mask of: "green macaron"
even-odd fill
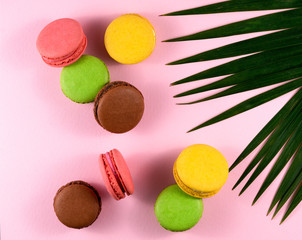
[[[80,103],[88,103],[94,101],[97,94],[104,85],[108,83],[110,79],[108,70],[104,62],[97,58],[93,56],[87,55],[83,55],[74,63],[68,66],[64,67],[61,73],[61,88],[65,96],[75,102]]]
[[[174,232],[179,231],[184,231],[189,229],[196,225],[202,216],[203,210],[203,203],[202,199],[195,198],[185,193],[175,184],[168,187],[163,190],[158,197],[155,204],[155,214],[159,223],[162,227],[166,229]]]

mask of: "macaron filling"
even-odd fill
[[[122,192],[124,193],[126,192],[123,182],[122,184],[122,180],[118,173],[117,168],[114,162],[113,154],[110,152],[106,152],[105,155],[105,157],[107,161],[108,162],[111,169],[118,184]],[[127,193],[129,196],[128,192]]]
[[[185,184],[180,178],[174,166],[173,171],[173,172],[175,179],[175,180],[180,188],[185,192],[190,195],[201,198],[209,197],[217,193],[220,189],[209,192],[199,191],[191,188],[186,185]]]
[[[69,54],[59,58],[49,58],[45,56],[42,56],[43,61],[48,64],[54,66],[63,66],[68,63],[78,59],[82,54],[86,48],[87,46],[87,40],[86,36],[84,36],[79,47]]]

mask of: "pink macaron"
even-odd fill
[[[80,24],[76,21],[72,19],[66,18],[61,18],[63,19],[58,19],[50,23],[42,29],[37,39],[36,45],[39,52],[42,57],[43,61],[49,65],[56,67],[63,67],[69,65],[78,60],[85,50],[87,45],[87,39]]]
[[[116,149],[114,149],[104,154],[100,154],[99,161],[100,170],[104,180],[107,190],[112,196],[114,199],[119,200],[125,198],[126,194],[129,195],[133,194],[134,190],[134,187],[131,175],[127,165],[121,153]]]

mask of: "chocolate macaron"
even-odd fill
[[[109,83],[102,88],[95,98],[94,113],[96,121],[105,129],[113,133],[124,133],[134,128],[140,121],[143,115],[144,109],[144,100],[143,96],[139,90],[127,82],[119,81]]]
[[[81,181],[73,181],[61,187],[57,192],[53,204],[55,213],[60,221],[61,222],[68,227],[78,229],[90,226],[97,218],[101,210],[101,199],[98,193],[92,186],[85,182]]]

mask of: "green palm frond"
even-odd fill
[[[212,29],[185,36],[168,40],[165,42],[185,41],[192,40],[197,40],[214,38],[232,36],[242,34],[258,32],[276,30],[290,28],[294,27],[301,26],[302,20],[302,9],[295,9],[271,14],[258,17],[226,25]]]
[[[214,4],[196,8],[180,11],[169,13],[161,16],[173,16],[186,15],[203,14],[220,13],[233,12],[246,11],[269,10],[285,9],[290,8],[302,7],[302,2],[299,0],[278,0],[280,1],[272,0],[239,0],[235,1],[230,1]]]
[[[302,28],[297,27],[295,28],[281,31],[254,38],[228,45],[218,48],[204,52],[198,54],[193,56],[170,63],[168,65],[184,64],[185,63],[213,60],[225,58],[238,56],[262,51],[266,51],[276,49],[283,50],[283,53],[278,54],[274,57],[278,58],[290,56],[294,54],[299,54],[299,52],[295,52],[301,44],[302,40]],[[289,50],[292,50],[291,53],[286,54],[284,47],[293,47]],[[273,53],[267,52],[265,56],[274,56],[276,51]],[[249,60],[251,58],[246,58]]]
[[[282,11],[233,23],[181,37],[170,39],[165,42],[171,42],[217,38],[241,34],[274,30],[278,31],[261,36],[237,42],[168,63],[168,65],[174,65],[213,60],[231,57],[237,57],[247,54],[249,55],[203,71],[173,82],[171,86],[184,84],[195,81],[205,81],[210,78],[217,77],[222,77],[222,79],[178,94],[174,97],[178,98],[190,95],[200,94],[208,91],[227,87],[227,89],[209,96],[200,98],[194,101],[180,104],[194,104],[218,98],[277,84],[280,84],[273,88],[246,100],[205,122],[193,128],[189,132],[214,124],[249,110],[292,91],[297,91],[291,98],[254,138],[230,167],[230,171],[240,163],[262,143],[264,144],[233,187],[235,188],[253,171],[240,193],[241,194],[246,190],[269,164],[275,159],[275,163],[260,188],[254,199],[253,204],[257,201],[289,162],[290,165],[274,197],[270,207],[268,213],[276,206],[274,217],[287,201],[289,205],[281,221],[281,224],[302,200],[302,87],[302,0],[231,0],[225,2],[164,14],[164,16],[172,16],[219,13],[246,11],[273,10],[282,10]]]

